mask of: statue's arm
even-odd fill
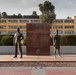
[[[55,44],[55,37],[53,37],[53,47]]]
[[[14,35],[14,39],[16,36],[16,32]]]
[[[24,37],[22,33],[21,36],[21,40],[25,38]]]

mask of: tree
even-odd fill
[[[0,13],[0,20],[2,18],[1,11]]]
[[[7,13],[6,12],[2,12],[2,16],[3,18],[7,18]]]
[[[68,16],[66,19],[70,19],[72,18]]]
[[[34,16],[38,16],[37,15],[36,11],[33,11],[32,15]]]
[[[42,13],[40,16],[40,18],[41,22],[48,23],[52,23],[56,16],[55,13],[54,9],[55,11],[55,7],[56,6],[52,5],[52,3],[48,1],[45,1],[44,4],[39,4],[39,8]]]
[[[19,12],[18,17],[18,18],[22,18],[22,16]]]
[[[13,13],[12,18],[18,18],[18,16],[14,14]]]

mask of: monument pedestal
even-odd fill
[[[26,30],[27,34],[26,35],[26,43],[27,41],[26,45],[27,43],[27,47],[26,54],[29,55],[50,55],[50,24],[46,23],[29,23],[25,26],[27,27]]]

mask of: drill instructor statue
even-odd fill
[[[56,33],[53,39],[53,43],[55,52],[55,56],[56,58],[56,53],[58,49],[58,53],[61,58],[60,51],[60,36],[58,34],[58,30],[56,30]]]
[[[18,26],[17,31],[14,35],[15,43],[15,54],[14,58],[18,58],[17,57],[18,48],[21,56],[19,57],[22,58],[22,51],[21,44],[21,40],[24,38],[21,32],[20,33],[20,28]]]

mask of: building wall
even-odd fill
[[[10,34],[14,34],[15,33],[18,26],[20,26],[21,32],[25,34],[26,32],[26,23],[40,23],[40,22],[39,18],[24,18],[26,19],[20,18],[22,19],[0,19],[0,34],[7,34],[5,33]],[[73,19],[70,18],[66,19],[55,19],[52,25],[51,24],[50,33],[52,36],[57,28],[59,30],[59,34],[63,35],[70,34],[76,34],[76,17],[75,15]]]
[[[76,35],[76,16],[74,16],[74,29]]]
[[[66,34],[75,34],[76,31],[76,21],[75,20],[76,20],[75,16],[74,19],[57,19],[53,22],[53,24],[52,24],[52,32],[54,32],[57,29],[59,30],[59,34],[62,34],[62,35],[65,34],[66,35]],[[54,34],[54,33],[53,34]]]
[[[26,23],[39,23],[41,21],[38,19],[0,19],[0,33],[4,34],[9,33],[10,34],[14,34],[15,33],[18,26],[20,27],[21,31],[21,32],[25,33],[26,31]]]

